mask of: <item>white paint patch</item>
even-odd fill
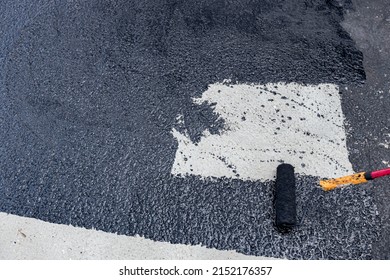
[[[227,128],[219,135],[211,135],[209,131],[205,130],[199,143],[193,143],[186,134],[173,129],[172,133],[178,142],[178,148],[171,172],[178,176],[184,176],[188,174],[200,175],[204,177],[218,177],[239,178],[245,180],[267,180],[275,178],[277,166],[282,162],[290,163],[294,166],[297,173],[325,177],[335,177],[353,173],[353,168],[348,159],[344,126],[344,118],[342,113],[338,87],[332,84],[306,85],[294,83],[281,83],[261,85],[249,85],[245,84],[231,85],[224,83],[217,83],[209,86],[208,90],[204,92],[201,98],[194,99],[194,103],[200,104],[204,102],[216,103],[215,110],[225,122]]]
[[[248,256],[232,251],[226,251],[206,248],[199,245],[195,246],[176,244],[171,244],[167,242],[157,242],[143,238],[138,236],[134,237],[114,234],[90,229],[78,228],[72,226],[55,224],[50,223],[30,218],[21,217],[0,212],[0,227],[1,231],[0,240],[0,260],[15,259],[43,259],[47,260],[60,259],[77,259],[114,260],[131,259],[135,260],[152,259],[219,259],[223,260],[228,259],[272,259],[265,257]]]

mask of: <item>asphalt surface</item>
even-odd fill
[[[347,141],[351,161],[355,171],[385,167],[389,159],[389,65],[389,5],[384,1],[248,1],[67,1],[2,1],[0,28],[0,92],[0,211],[47,221],[133,236],[137,234],[153,240],[197,245],[255,255],[296,259],[357,259],[390,258],[389,242],[389,180],[385,179],[354,188],[347,188],[325,193],[316,187],[318,178],[310,176],[297,176],[297,211],[299,226],[291,234],[282,235],[273,226],[273,182],[250,181],[224,178],[209,180],[193,175],[178,177],[170,174],[178,144],[171,133],[172,128],[187,132],[194,143],[200,140],[206,128],[212,135],[224,132],[224,123],[209,104],[194,105],[192,98],[201,96],[209,84],[229,79],[236,83],[296,82],[306,84],[333,83],[339,85],[348,132]],[[177,115],[184,115],[185,127],[177,122]]]
[[[390,160],[389,144],[390,138],[389,115],[390,102],[389,98],[390,92],[390,60],[389,56],[390,50],[390,3],[386,1],[369,1],[353,0],[354,9],[347,14],[342,25],[356,42],[359,49],[364,53],[364,67],[366,74],[366,79],[364,85],[358,87],[354,86],[348,88],[345,93],[349,98],[344,103],[343,110],[351,130],[351,137],[347,138],[350,154],[350,160],[355,166],[355,170],[371,170],[388,167]],[[372,256],[377,259],[390,259],[390,209],[389,205],[390,191],[389,187],[390,183],[389,178],[383,178],[379,181],[374,181],[367,187],[373,189],[372,195],[379,211],[380,221],[379,239],[373,241]]]

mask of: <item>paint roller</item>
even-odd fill
[[[281,232],[286,233],[291,231],[296,224],[297,217],[296,212],[296,191],[294,169],[292,165],[285,163],[278,165],[277,170],[275,188],[274,198],[275,220],[275,224],[277,228]]]
[[[283,233],[290,232],[295,227],[297,222],[296,205],[296,191],[294,169],[292,165],[284,163],[278,166],[276,178],[274,198],[275,220],[275,224],[278,230]],[[380,177],[390,175],[390,168],[383,169],[369,172],[362,172],[338,178],[325,180],[320,180],[320,185],[324,191],[328,191],[346,185],[363,183]]]

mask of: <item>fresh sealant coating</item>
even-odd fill
[[[361,53],[340,25],[344,11],[337,1],[281,1],[276,4],[272,1],[123,1],[34,1],[9,1],[4,4],[1,28],[1,103],[0,211],[37,218],[42,220],[129,235],[139,235],[155,240],[186,244],[198,244],[219,249],[233,249],[246,254],[293,258],[368,258],[372,256],[368,240],[378,232],[378,219],[375,213],[373,199],[364,191],[345,191],[342,196],[335,194],[325,196],[321,190],[312,187],[318,182],[318,177],[297,176],[297,216],[302,226],[290,235],[282,237],[274,228],[272,182],[255,182],[223,178],[204,180],[194,175],[179,179],[170,173],[178,145],[171,133],[179,113],[185,118],[186,128],[192,141],[199,141],[205,128],[212,133],[223,133],[225,123],[216,116],[209,104],[193,104],[192,98],[200,97],[208,85],[228,79],[238,83],[296,82],[309,84],[330,83],[341,85],[360,84],[365,78]],[[356,207],[362,202],[368,207]]]

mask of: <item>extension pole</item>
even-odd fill
[[[326,191],[332,190],[338,187],[345,185],[354,184],[358,184],[367,182],[368,180],[372,180],[381,177],[385,176],[390,175],[390,167],[385,169],[369,172],[362,172],[351,175],[333,179],[325,180],[320,180],[320,184],[323,190]]]

